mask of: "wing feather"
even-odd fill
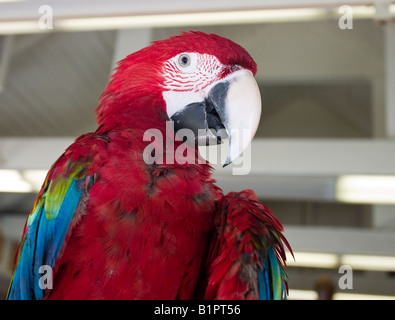
[[[7,295],[7,299],[41,299],[46,297],[45,288],[40,288],[40,278],[44,275],[39,271],[42,265],[50,266],[55,274],[56,262],[67,244],[68,235],[84,213],[89,191],[94,182],[94,174],[91,169],[92,160],[106,141],[103,137],[98,137],[92,134],[88,134],[76,140],[50,169],[43,185],[35,201],[33,208],[26,221],[21,241],[17,250],[13,274]]]
[[[285,271],[285,255],[284,244],[292,251],[282,233],[283,229],[281,224],[267,207],[257,201],[256,196],[250,189],[239,193],[232,192],[220,199],[217,204],[218,212],[217,223],[208,257],[207,267],[208,277],[205,299],[251,299],[274,300],[285,299],[287,294],[287,277]]]
[[[10,286],[8,295],[8,299],[41,299],[44,295],[44,290],[40,286],[40,279],[42,275],[39,271],[39,268],[44,265],[54,267],[56,260],[62,247],[72,219],[82,196],[86,178],[77,180],[71,175],[61,180],[63,185],[59,191],[56,183],[60,180],[56,180],[48,182],[49,187],[44,190],[40,199],[35,206],[27,221],[17,256],[17,260],[15,269]]]

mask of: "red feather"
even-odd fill
[[[217,223],[219,230],[214,235],[207,263],[208,273],[207,287],[205,295],[205,299],[259,299],[257,269],[262,267],[260,257],[269,247],[273,247],[281,265],[285,266],[285,254],[283,243],[292,251],[282,234],[283,229],[281,224],[267,207],[257,201],[255,193],[250,190],[245,190],[239,193],[233,192],[221,198],[217,204]]]
[[[105,164],[94,172],[97,176],[86,204],[86,213],[74,228],[62,257],[57,262],[57,271],[49,299],[188,299],[193,297],[198,277],[207,247],[208,235],[212,228],[212,218],[214,211],[216,190],[209,177],[211,170],[208,165],[188,165],[188,171],[185,166],[176,165],[146,165],[142,159],[142,153],[147,143],[142,140],[143,132],[138,130],[124,130],[107,134],[108,143],[94,152],[100,154]],[[69,150],[85,149],[77,141]]]

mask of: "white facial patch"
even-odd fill
[[[163,86],[163,97],[166,103],[168,116],[170,117],[189,104],[203,101],[206,95],[206,90],[210,85],[219,80],[224,67],[215,56],[190,52],[183,52],[170,59],[164,64],[162,73],[165,79]],[[184,66],[182,62],[187,62]],[[186,59],[189,59],[188,63]]]
[[[192,103],[203,101],[205,97],[205,93],[202,91],[198,92],[188,91],[189,92],[181,91],[163,91],[163,97],[166,103],[167,109],[167,113],[169,118],[175,114],[178,111],[182,110],[186,106]]]

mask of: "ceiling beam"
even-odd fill
[[[335,176],[347,174],[395,174],[395,141],[387,139],[298,139],[274,138],[270,139],[253,139],[251,157],[251,169],[248,175],[255,176],[267,175],[282,176]],[[231,175],[233,169],[232,165],[220,170],[218,174]],[[214,167],[219,169],[222,165],[215,165]]]
[[[385,139],[278,139],[260,138],[253,141],[252,146],[250,170],[247,176],[301,176],[310,177],[335,176],[347,174],[372,174],[391,175],[395,174],[395,140]],[[52,164],[75,139],[70,137],[54,138],[4,138],[0,139],[0,169],[48,169]],[[233,168],[237,166],[232,164],[225,168],[220,164],[213,164],[218,176],[231,176]]]
[[[380,255],[395,256],[395,248],[393,245],[395,242],[395,233],[391,230],[369,229],[347,228],[320,227],[316,226],[312,227],[306,226],[285,226],[284,235],[292,246],[293,251],[310,252],[322,252],[331,253],[339,255],[347,254],[366,255]]]
[[[224,168],[219,164],[212,164],[215,169],[214,176],[219,186],[226,192],[248,189],[253,189],[258,196],[266,199],[320,201],[337,201],[336,194],[336,185],[337,177],[346,174],[362,174],[395,175],[395,141],[391,140],[355,139],[344,139],[340,140],[332,139],[325,140],[283,139],[256,139],[253,143],[251,157],[251,163],[243,158],[243,164],[249,172],[245,175],[235,175],[233,171],[237,164],[232,164]],[[0,142],[0,169],[10,169],[23,170],[36,169],[47,170],[73,141],[73,138],[2,138]]]
[[[47,170],[74,140],[73,138],[66,137],[68,138],[0,138],[0,169],[14,169],[18,170],[37,169]]]
[[[305,226],[285,226],[284,235],[292,246],[293,251],[298,252],[322,252],[331,253],[339,255],[350,254],[395,256],[395,248],[393,245],[395,242],[395,233],[389,229],[389,231],[370,229],[346,228],[339,228],[335,229],[331,227]],[[19,241],[26,219],[26,214],[3,214],[0,218],[0,233],[6,238],[13,241]]]

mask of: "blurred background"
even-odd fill
[[[152,40],[163,39],[185,30],[201,30],[229,38],[245,47],[258,64],[257,81],[260,87],[263,107],[261,122],[251,150],[251,169],[247,175],[232,175],[232,168],[218,166],[215,176],[219,185],[227,192],[251,187],[284,225],[285,233],[294,251],[295,261],[290,255],[288,263],[290,299],[395,299],[395,6],[395,1],[273,0],[159,1],[83,0],[12,1],[0,0],[0,299],[5,297],[12,269],[14,252],[20,239],[25,220],[50,166],[79,135],[95,130],[95,110],[100,95],[116,62],[130,53],[148,45]]]

